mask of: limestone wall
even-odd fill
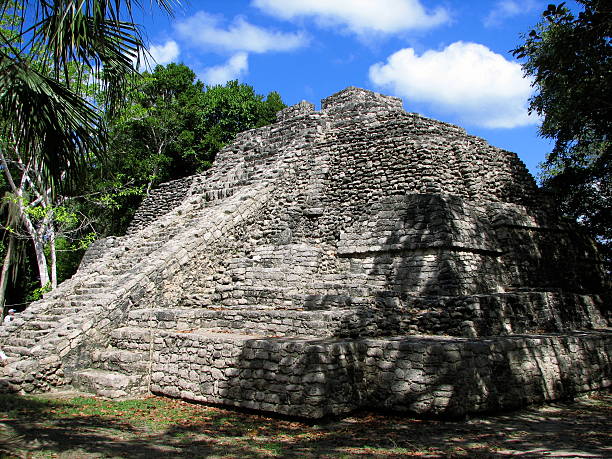
[[[560,225],[540,203],[534,181],[516,155],[492,147],[457,127],[404,112],[399,100],[351,88],[325,100],[320,111],[315,113],[312,104],[302,103],[279,112],[280,123],[240,134],[234,143],[219,152],[213,175],[195,177],[186,200],[205,206],[230,196],[239,188],[263,180],[274,184],[269,201],[263,206],[260,213],[227,233],[222,246],[193,251],[180,274],[162,279],[141,303],[158,307],[244,307],[306,310],[344,308],[368,325],[356,330],[374,330],[367,335],[401,332],[422,333],[479,334],[502,330],[521,332],[601,325],[604,321],[598,311],[605,301],[601,271],[593,277],[599,262],[592,246]],[[475,302],[492,311],[471,311],[464,307],[471,295],[495,295]],[[582,300],[581,294],[600,294]],[[533,319],[523,320],[520,314],[529,314]]]
[[[180,179],[164,183],[150,192],[150,194],[146,197],[136,213],[127,231],[130,234],[144,228],[152,222],[179,206],[184,200],[189,193],[193,181],[196,176],[191,176]]]
[[[586,391],[610,387],[612,335],[603,333],[580,333],[567,336],[520,336],[474,340],[438,337],[395,338],[382,340],[368,339],[344,341],[330,340],[270,339],[264,340],[244,335],[240,337],[193,332],[189,333],[160,333],[152,345],[154,358],[151,377],[151,390],[156,393],[200,401],[313,418],[347,413],[363,407],[455,416],[473,412],[515,408],[529,404],[573,396]]]

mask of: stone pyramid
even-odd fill
[[[513,407],[555,399],[611,385],[610,285],[593,242],[571,225],[558,219],[517,155],[494,147],[460,128],[403,111],[402,100],[351,87],[323,100],[320,112],[305,101],[278,113],[278,123],[243,133],[219,153],[213,168],[205,173],[162,185],[144,201],[126,236],[98,241],[89,249],[76,275],[0,330],[0,346],[9,356],[0,379],[4,391],[35,392],[70,386],[108,397],[128,397],[151,393],[310,418],[342,414],[363,407],[451,415]]]

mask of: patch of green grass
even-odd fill
[[[379,447],[363,445],[365,446],[358,448],[354,448],[355,451],[357,451],[374,455],[379,455],[402,454],[409,454],[415,451],[410,449],[401,447]]]
[[[263,449],[272,453],[278,456],[282,455],[284,450],[284,446],[282,444],[276,443],[260,443],[258,446]]]
[[[0,394],[0,417],[7,419],[19,418],[25,420],[45,421],[49,422],[69,418],[91,418],[95,417],[115,421],[127,422],[136,425],[144,425],[155,430],[163,429],[172,424],[192,423],[201,420],[208,419],[211,414],[205,407],[187,404],[176,400],[153,397],[137,400],[112,401],[89,397],[79,397],[63,400],[51,400],[43,397],[29,396],[25,397],[8,394]],[[222,419],[221,423],[229,422],[230,418]]]
[[[234,421],[233,417],[218,417],[213,420],[213,424],[218,425],[226,425],[233,424],[235,420]]]

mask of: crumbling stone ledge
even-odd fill
[[[611,385],[611,365],[612,331],[596,331],[559,334],[512,336],[475,339],[438,336],[396,337],[377,339],[257,338],[253,336],[199,332],[189,333],[162,332],[155,338],[150,390],[154,393],[209,403],[228,405],[307,418],[346,414],[359,408],[370,408],[449,416],[462,416],[468,413],[517,408],[525,405],[570,397],[583,392],[606,388]]]

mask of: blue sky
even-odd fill
[[[516,152],[533,174],[537,174],[537,167],[551,147],[551,143],[537,136],[538,119],[527,114],[527,101],[533,89],[509,51],[521,43],[520,34],[527,33],[538,22],[549,1],[527,0],[193,0],[177,10],[174,18],[168,18],[159,13],[145,16],[141,21],[153,56],[158,63],[181,62],[191,67],[205,84],[222,84],[231,78],[249,84],[260,94],[278,91],[289,106],[305,99],[319,106],[319,100],[348,86],[356,86],[402,97],[406,110],[462,126],[471,134],[485,138],[493,145]]]

